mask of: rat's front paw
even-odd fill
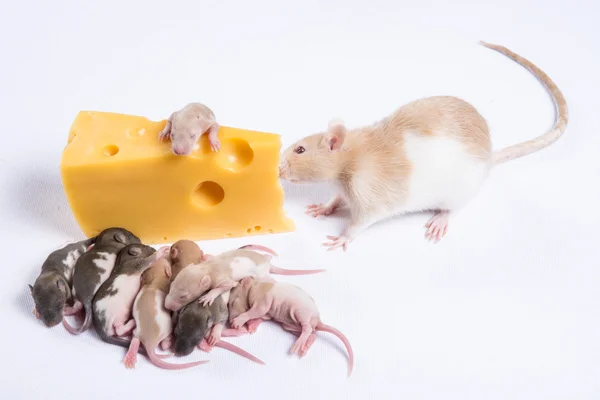
[[[213,140],[215,141],[210,141],[210,146],[212,151],[214,152],[218,152],[221,148],[221,144],[219,140]]]
[[[199,302],[204,306],[211,306],[215,298],[211,295],[205,295],[199,298]]]

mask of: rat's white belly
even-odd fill
[[[451,137],[436,137],[406,134],[404,144],[407,158],[411,163],[411,171],[409,178],[408,197],[398,211],[403,212],[438,209],[446,209],[451,210],[463,207],[478,191],[487,176],[491,166],[490,161],[478,159],[468,152],[467,147],[461,142]]]

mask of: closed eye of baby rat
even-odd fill
[[[392,216],[421,211],[434,211],[434,215],[425,225],[427,239],[437,242],[447,233],[450,216],[459,212],[475,196],[495,165],[536,152],[554,143],[565,131],[568,119],[567,104],[560,90],[546,74],[529,61],[504,47],[481,42],[484,46],[500,52],[527,69],[541,82],[552,96],[558,111],[554,126],[544,134],[533,139],[498,150],[493,152],[487,122],[472,105],[461,99],[450,96],[433,96],[409,102],[373,124],[348,130],[340,120],[331,121],[326,131],[308,136],[291,145],[283,151],[279,168],[280,177],[295,183],[312,182],[333,182],[339,192],[326,203],[309,205],[306,214],[327,216],[343,205],[347,205],[350,212],[350,222],[339,236],[328,236],[329,241],[323,244],[331,250],[337,248],[347,249],[349,243],[372,224]]]
[[[172,113],[168,119],[164,128],[159,135],[159,140],[163,140],[170,139],[172,143],[172,150],[175,155],[185,156],[191,154],[194,150],[195,146],[199,139],[204,133],[208,133],[208,138],[212,151],[218,151],[221,146],[218,137],[219,125],[212,110],[203,104],[194,102],[188,104],[180,110]]]

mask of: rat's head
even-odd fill
[[[106,245],[116,245],[120,247],[130,244],[140,244],[141,240],[135,235],[131,232],[125,229],[121,228],[109,228],[102,231],[95,239],[94,244],[95,246]]]
[[[57,274],[42,274],[36,280],[33,286],[29,285],[31,294],[34,300],[36,316],[43,322],[46,327],[52,327],[60,323],[63,317],[63,309],[66,303],[67,299],[71,297],[71,292],[68,284],[63,277]]]
[[[183,269],[173,281],[170,286],[169,292],[165,299],[165,308],[172,311],[177,311],[203,293],[210,289],[211,285],[211,279],[208,275],[204,275],[200,280],[197,275],[188,269]]]
[[[196,264],[202,262],[202,260],[204,253],[198,245],[194,241],[188,240],[179,240],[171,246],[169,255],[173,263],[177,264],[181,267],[187,266],[191,264]]]
[[[175,354],[183,356],[190,354],[206,335],[206,334],[212,327],[214,323],[214,318],[208,307],[203,306],[197,302],[192,302],[180,310],[174,329],[174,343],[173,345]]]
[[[335,179],[339,172],[340,155],[347,131],[343,123],[339,120],[332,120],[329,124],[327,132],[319,133],[308,136],[300,140],[287,148],[283,151],[279,168],[279,176],[283,179],[296,183],[325,181]]]
[[[251,287],[255,282],[254,278],[248,277],[242,279],[238,285],[231,290],[228,303],[229,313],[229,317],[230,321],[250,309],[249,302],[249,292]]]
[[[115,264],[115,270],[121,270],[140,263],[145,259],[151,257],[155,257],[156,250],[150,246],[145,245],[135,243],[137,244],[130,244],[124,247],[119,251]]]
[[[171,118],[171,130],[170,135],[172,150],[175,155],[186,156],[193,152],[196,143],[205,130],[204,121],[202,115],[197,112],[190,109],[178,112]]]

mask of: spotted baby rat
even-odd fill
[[[191,354],[196,346],[205,351],[210,351],[213,346],[224,348],[260,364],[264,364],[263,361],[240,348],[230,343],[221,340],[221,335],[224,329],[224,326],[228,319],[228,309],[227,304],[229,297],[229,292],[226,292],[216,298],[214,302],[209,306],[205,306],[194,300],[175,313],[175,321],[173,349],[175,354],[184,356]]]
[[[183,306],[204,293],[199,299],[204,305],[210,304],[221,294],[236,286],[238,281],[248,276],[260,278],[267,276],[271,273],[291,275],[300,275],[320,273],[325,270],[286,270],[270,265],[271,256],[258,253],[247,248],[229,251],[210,258],[201,263],[190,265],[180,271],[179,275],[173,280],[164,305],[172,311],[177,311]]]
[[[160,359],[164,357],[156,354],[156,347],[160,344],[163,350],[171,349],[173,325],[170,313],[164,306],[164,300],[168,291],[170,282],[165,269],[172,261],[167,257],[163,257],[142,274],[141,288],[133,304],[133,316],[135,323],[135,327],[129,349],[124,358],[124,363],[127,368],[134,368],[137,360],[137,355],[141,344],[150,360],[153,364],[161,368],[173,370],[187,368],[208,362],[202,361],[184,364],[171,364]]]
[[[78,328],[72,327],[63,317],[63,324],[68,331],[74,334],[79,334],[88,329],[92,322],[92,303],[95,293],[110,275],[114,267],[118,252],[128,244],[141,244],[140,239],[128,230],[121,228],[108,228],[96,236],[94,244],[86,253],[79,257],[75,265],[75,269],[73,275],[73,296],[76,302],[80,303],[85,313],[85,318],[83,324]]]
[[[349,242],[374,223],[394,215],[434,209],[435,214],[426,224],[426,238],[437,242],[446,234],[450,215],[458,213],[478,191],[493,166],[540,150],[555,142],[565,131],[568,120],[567,104],[560,90],[546,74],[529,61],[504,47],[482,42],[481,44],[502,53],[530,71],[540,80],[552,96],[558,110],[557,119],[552,129],[537,138],[493,152],[487,122],[472,105],[456,97],[438,96],[420,99],[402,106],[392,114],[369,126],[348,130],[340,120],[332,120],[326,132],[307,136],[284,150],[279,169],[280,177],[293,182],[333,181],[339,189],[339,193],[326,204],[308,205],[307,214],[328,216],[345,203],[350,208],[350,222],[340,236],[328,236],[329,242],[323,244],[331,249],[340,248],[346,250]]]
[[[157,251],[152,247],[142,244],[129,244],[119,251],[115,262],[115,266],[110,276],[101,286],[94,297],[92,306],[93,312],[93,323],[100,338],[105,342],[129,348],[130,341],[119,337],[129,334],[135,327],[135,321],[132,317],[132,307],[141,285],[141,274],[167,253],[169,247],[164,247]]]
[[[260,318],[264,320],[273,320],[281,324],[284,329],[295,334],[298,338],[291,349],[291,353],[298,353],[301,357],[309,350],[316,338],[315,331],[324,331],[334,334],[344,343],[349,355],[349,362],[348,377],[352,373],[354,358],[352,348],[347,338],[337,329],[322,323],[318,309],[312,297],[302,289],[292,284],[271,281],[263,281],[248,277],[243,279],[231,292],[229,300],[229,316],[231,324],[234,329],[240,328],[249,321]]]
[[[199,103],[189,103],[180,110],[172,113],[168,119],[164,128],[159,135],[159,140],[163,140],[170,138],[172,145],[172,150],[175,155],[188,155],[193,151],[195,146],[199,139],[204,133],[208,132],[208,138],[212,151],[218,151],[221,146],[218,137],[219,125],[212,110],[203,104]]]
[[[33,286],[29,285],[30,291],[35,303],[34,310],[34,314],[43,322],[46,327],[53,327],[60,323],[64,315],[72,315],[76,313],[80,310],[79,306],[67,306],[72,297],[71,291],[73,270],[76,262],[81,255],[86,252],[87,247],[93,243],[94,238],[90,238],[82,241],[68,244],[52,252],[46,259],[42,266],[40,274],[35,281]]]

